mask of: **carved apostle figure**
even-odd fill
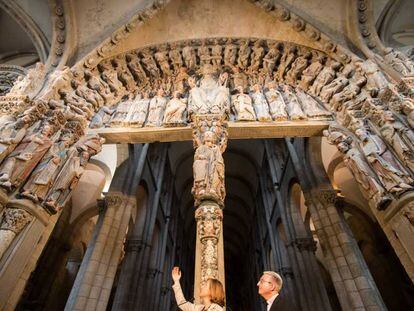
[[[177,71],[177,73],[174,79],[173,85],[174,87],[174,91],[177,91],[181,93],[179,94],[184,94],[186,93],[188,88],[187,81],[189,77],[186,67],[180,67]]]
[[[0,129],[0,163],[12,152],[17,145],[23,138],[27,132],[27,128],[32,124],[32,119],[29,115],[25,115],[15,120],[11,120],[3,124],[3,125]]]
[[[75,113],[81,115],[87,119],[90,120],[92,117],[94,113],[94,106],[83,98],[77,95],[75,92],[71,91],[71,92],[64,89],[60,89],[59,93],[67,106],[71,108]]]
[[[85,169],[85,167],[91,157],[100,152],[104,140],[98,136],[86,136],[70,148],[67,152],[67,160],[56,178],[56,180],[48,193],[43,205],[50,213],[54,214],[60,210],[68,201],[81,176]]]
[[[137,81],[144,84],[148,79],[144,69],[143,68],[138,57],[135,53],[130,53],[126,54],[126,59],[128,63],[127,65],[131,73],[135,79]]]
[[[339,111],[341,110],[344,103],[353,99],[360,93],[361,89],[360,85],[359,85],[355,83],[350,83],[352,84],[347,85],[343,90],[333,95],[332,100],[332,109],[335,111]]]
[[[276,65],[280,59],[282,55],[283,45],[282,43],[278,43],[276,44],[271,46],[266,54],[263,59],[263,65],[264,73],[270,76],[272,76],[274,70]]]
[[[170,46],[170,49],[168,53],[170,59],[175,72],[176,72],[181,68],[185,65],[184,64],[183,59],[178,46],[174,43],[173,42]]]
[[[167,103],[167,99],[165,96],[164,90],[161,87],[157,92],[156,96],[155,96],[150,100],[149,109],[147,120],[145,126],[148,127],[158,127],[162,125],[163,117],[165,108]]]
[[[195,68],[197,64],[196,59],[196,53],[193,46],[190,44],[189,44],[182,48],[182,54],[185,64],[188,69],[193,69]]]
[[[164,115],[163,124],[165,126],[186,126],[186,120],[185,111],[187,107],[187,99],[181,98],[181,94],[179,91],[175,91],[172,97],[167,104]]]
[[[299,83],[299,87],[306,91],[307,91],[313,82],[322,70],[326,61],[326,56],[322,55],[319,55],[316,60],[309,65],[302,73],[301,80]]]
[[[367,78],[367,85],[368,89],[376,88],[378,91],[383,89],[387,87],[389,83],[377,65],[370,59],[368,59],[363,62],[362,61],[361,67]]]
[[[237,46],[234,44],[232,39],[230,38],[228,38],[224,50],[224,65],[229,67],[233,67],[235,65],[237,56]]]
[[[216,135],[211,131],[206,131],[203,136],[203,140],[201,145],[195,151],[193,167],[194,182],[192,192],[195,198],[196,203],[203,199],[214,199],[223,202],[225,194],[224,181],[224,161],[222,155],[222,151],[216,143]]]
[[[269,104],[269,108],[271,116],[272,116],[273,120],[278,121],[284,121],[288,120],[288,115],[286,109],[286,105],[282,95],[277,89],[276,82],[272,81],[267,84],[268,89],[265,93],[266,98]]]
[[[262,41],[260,40],[256,40],[253,46],[252,51],[250,58],[251,60],[249,70],[251,72],[259,71],[258,70],[260,67],[265,53],[264,49],[262,45]]]
[[[343,159],[345,164],[349,168],[360,187],[362,195],[368,200],[373,200],[377,208],[381,210],[385,208],[390,203],[391,199],[387,194],[385,189],[375,177],[375,173],[371,169],[364,156],[352,142],[352,138],[347,136],[346,140],[341,133],[336,132],[328,133],[328,131],[324,131],[324,135],[328,137],[328,143],[336,144],[339,151],[344,155]],[[335,138],[331,138],[337,134]]]
[[[325,102],[325,103],[329,103],[333,95],[339,92],[345,88],[349,83],[349,80],[345,77],[342,75],[340,75],[336,78],[330,83],[322,88],[320,95],[321,100]]]
[[[162,45],[159,49],[154,55],[154,56],[160,67],[162,72],[163,72],[164,76],[167,76],[171,75],[172,72],[170,67],[168,55],[168,51],[166,49],[165,45]]]
[[[141,61],[144,67],[151,76],[155,78],[158,78],[160,74],[157,64],[152,54],[152,51],[148,48],[141,50]]]
[[[214,42],[214,44],[211,48],[211,59],[213,66],[217,67],[215,68],[220,68],[222,59],[222,51],[223,49],[219,39],[215,39]]]
[[[303,111],[301,106],[295,94],[293,93],[288,85],[284,85],[283,87],[284,95],[286,98],[286,109],[291,120],[303,120],[308,119]]]
[[[115,110],[115,112],[113,113],[108,126],[113,127],[122,126],[126,120],[131,104],[132,100],[128,99],[119,103]]]
[[[412,131],[399,121],[395,118],[392,112],[387,110],[382,113],[382,121],[383,123],[380,129],[380,132],[385,141],[391,146],[401,161],[409,168],[414,172],[414,135]]]
[[[292,64],[292,65],[290,69],[286,74],[285,82],[292,84],[295,84],[300,77],[303,71],[308,67],[309,63],[309,61],[312,57],[312,53],[309,51],[302,55],[296,58]]]
[[[329,83],[334,79],[336,75],[336,71],[342,66],[339,62],[333,62],[332,64],[328,66],[328,65],[322,70],[315,80],[315,81],[311,87],[310,86],[309,92],[311,95],[318,96],[320,93],[323,87]]]
[[[291,46],[288,51],[285,52],[281,58],[280,63],[278,69],[278,79],[279,81],[283,81],[285,75],[288,70],[295,59],[296,58],[297,50],[296,46]]]
[[[328,110],[322,108],[319,104],[313,97],[308,94],[307,94],[298,88],[297,87],[296,92],[296,93],[299,98],[301,102],[303,111],[307,115],[309,119],[313,119],[322,120],[332,119],[332,116],[331,112],[327,111]]]
[[[266,99],[262,91],[262,87],[258,84],[256,84],[252,86],[253,92],[251,95],[253,99],[254,106],[258,121],[272,121],[272,119],[269,112],[269,107]]]
[[[237,121],[255,121],[256,119],[256,115],[252,104],[252,100],[250,96],[247,94],[245,94],[243,89],[240,85],[236,89],[237,93],[231,96],[232,107]]]
[[[5,160],[0,167],[0,185],[8,190],[18,186],[27,178],[36,165],[53,143],[51,137],[53,133],[53,127],[47,123],[45,123],[40,131],[32,135],[25,137],[17,147]]]
[[[246,74],[240,70],[240,68],[236,66],[235,65],[232,69],[233,73],[231,75],[232,82],[231,84],[234,89],[238,88],[240,86],[244,89],[246,89],[248,85],[248,78]]]
[[[111,102],[114,96],[115,95],[111,93],[111,90],[109,86],[100,78],[98,74],[94,74],[89,70],[85,70],[84,73],[85,77],[87,80],[87,84],[90,89],[95,91],[104,99],[105,103]]]
[[[110,120],[116,109],[107,107],[108,106],[103,106],[103,107],[98,110],[98,111],[93,117],[89,125],[89,127],[93,129],[100,128],[106,126]]]
[[[403,53],[392,48],[387,48],[385,51],[384,60],[393,68],[398,72],[404,75],[414,74],[414,66],[412,61]]]
[[[59,172],[60,168],[62,168],[67,158],[69,148],[79,137],[67,128],[65,128],[62,132],[61,136],[57,142],[55,142],[47,152],[35,169],[26,183],[23,187],[20,195],[31,200],[36,203],[43,202],[48,192]],[[79,130],[78,133],[82,134]]]
[[[72,80],[72,85],[75,90],[75,94],[87,101],[89,103],[93,105],[94,109],[97,109],[103,106],[105,102],[104,98],[96,91],[91,89],[75,80]]]
[[[150,101],[148,92],[144,91],[142,94],[142,96],[138,94],[134,100],[132,102],[130,106],[130,109],[126,118],[126,123],[128,126],[135,127],[142,127],[146,120],[147,115]]]
[[[383,141],[376,135],[363,128],[359,128],[354,132],[360,140],[361,147],[368,161],[378,176],[384,186],[389,192],[399,194],[402,192],[412,189],[411,184],[414,182],[404,169],[396,160],[392,154],[387,148]]]
[[[124,57],[125,56],[116,56],[112,61],[118,76],[118,78],[129,92],[131,92],[135,91],[137,87],[135,82],[134,77],[128,68],[128,65]]]
[[[210,47],[206,45],[206,41],[204,40],[202,40],[200,45],[197,50],[200,61],[200,66],[207,65],[205,64],[210,64],[211,60],[210,49]]]
[[[249,63],[249,58],[251,51],[251,49],[249,45],[249,40],[245,39],[247,40],[242,40],[240,43],[238,54],[237,64],[240,68],[245,69],[248,67]]]
[[[101,76],[102,80],[106,82],[110,89],[115,95],[116,97],[120,96],[125,93],[125,89],[122,83],[118,78],[118,74],[117,73],[114,69],[111,64],[104,61],[98,65],[98,67],[101,73]]]

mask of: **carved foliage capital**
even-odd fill
[[[33,218],[33,216],[25,210],[16,208],[8,208],[4,211],[3,216],[1,222],[0,229],[3,230],[8,230],[12,231],[16,234],[18,234]]]

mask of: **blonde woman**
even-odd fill
[[[184,311],[221,311],[225,310],[224,306],[225,302],[225,298],[223,286],[221,282],[216,279],[210,278],[205,283],[201,285],[200,292],[200,298],[203,304],[194,304],[186,300],[183,294],[180,284],[181,272],[178,267],[174,267],[172,271],[172,276],[174,283],[173,288],[178,307]]]

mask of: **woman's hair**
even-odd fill
[[[207,280],[211,297],[211,302],[220,305],[222,308],[225,304],[225,298],[224,289],[222,284],[219,280],[212,278],[210,278]]]

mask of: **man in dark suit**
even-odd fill
[[[279,274],[275,272],[271,271],[264,271],[262,276],[257,284],[258,288],[258,293],[266,300],[267,306],[267,311],[295,310],[294,303],[293,301],[287,303],[286,297],[279,296],[280,291],[283,285],[283,281]]]

